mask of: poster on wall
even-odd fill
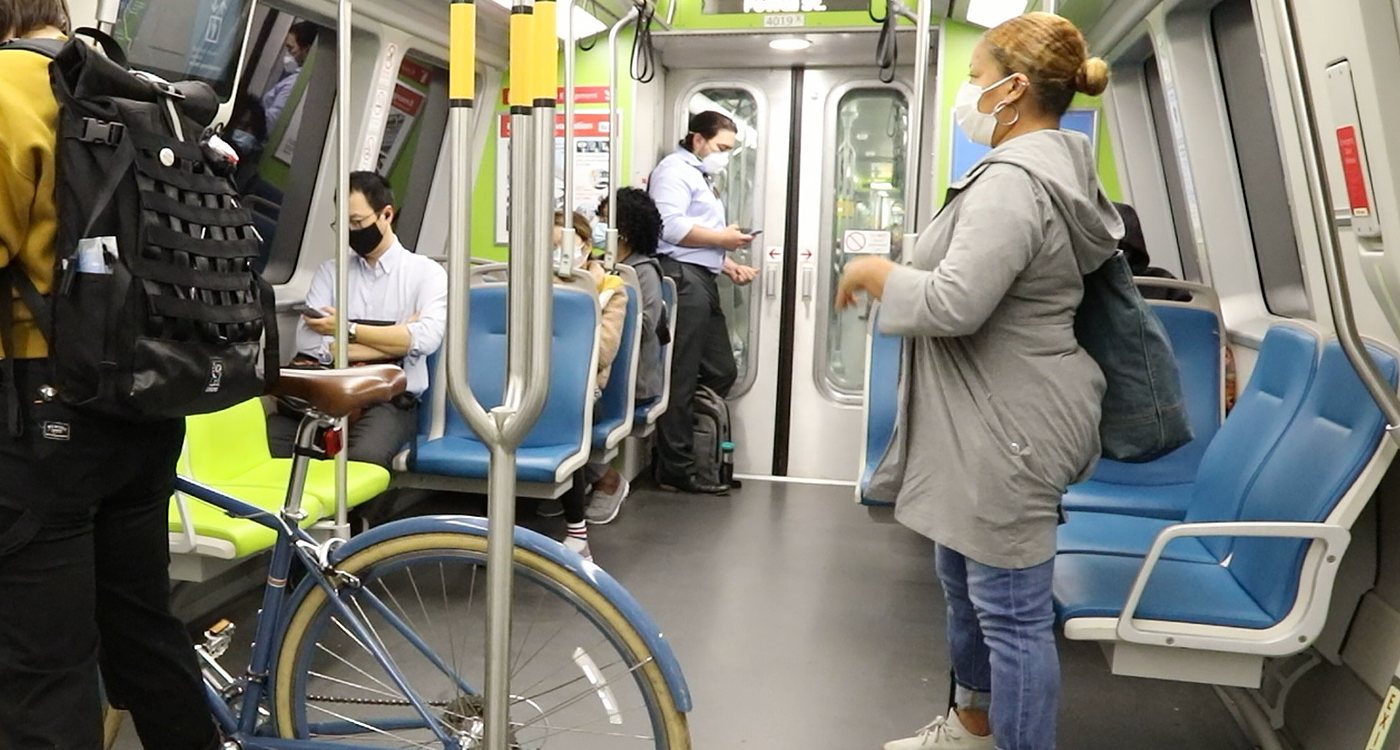
[[[401,64],[390,110],[387,116],[377,164],[377,172],[386,175],[395,163],[410,135],[427,99],[427,93],[432,77],[431,69],[406,57]]]
[[[574,134],[574,208],[583,208],[585,213],[590,212],[607,193],[609,186],[610,154],[609,147],[610,114],[605,112],[575,113]],[[497,244],[507,244],[509,239],[509,185],[510,115],[501,115],[498,133],[498,147],[496,155],[497,203],[496,207],[495,240]],[[564,115],[558,114],[556,118],[554,201],[556,211],[562,207],[564,191],[563,172],[565,156]]]

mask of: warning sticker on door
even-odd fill
[[[1391,727],[1397,711],[1400,707],[1400,690],[1392,683],[1383,701],[1382,705],[1365,750],[1382,750],[1392,747],[1386,741],[1391,732]]]
[[[843,244],[843,251],[847,254],[872,254],[887,255],[891,253],[892,243],[892,236],[889,231],[879,230],[848,230],[844,233]]]
[[[1369,216],[1370,212],[1369,200],[1357,131],[1355,126],[1349,125],[1337,128],[1337,137],[1348,198],[1353,215],[1359,217]]]

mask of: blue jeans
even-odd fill
[[[948,608],[947,634],[956,686],[955,699],[958,708],[988,710],[998,750],[1054,750],[1059,690],[1059,664],[1053,628],[1054,620],[1052,600],[1053,560],[1027,569],[1005,569],[983,565],[941,545],[936,550],[937,567]]]

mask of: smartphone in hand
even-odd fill
[[[755,237],[763,233],[763,229],[745,228],[739,229],[740,233],[751,236]]]
[[[317,319],[327,317],[327,314],[322,310],[310,307],[304,303],[300,303],[292,307],[293,311],[309,318]]]

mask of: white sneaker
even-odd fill
[[[562,544],[568,549],[575,552],[588,562],[593,562],[593,558],[591,554],[591,549],[587,541],[570,536],[566,536]]]
[[[616,518],[622,504],[628,496],[630,489],[630,484],[625,477],[621,477],[617,490],[610,494],[595,490],[591,495],[589,504],[585,513],[587,522],[591,524],[600,525],[608,524]]]
[[[962,724],[956,711],[951,711],[949,716],[940,716],[923,728],[913,737],[891,741],[884,745],[884,750],[995,750],[995,741],[991,735],[983,737],[970,734]]]

